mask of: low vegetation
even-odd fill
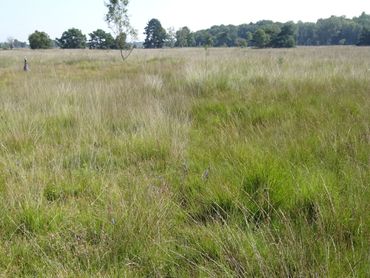
[[[370,98],[370,52],[368,48],[344,47],[268,49],[205,49],[138,50],[123,64],[116,51],[70,50],[0,52],[0,276],[37,276],[78,277],[102,276],[191,277],[364,277],[369,274],[369,218]],[[28,58],[31,72],[22,72],[24,55]]]

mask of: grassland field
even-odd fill
[[[370,277],[370,127],[370,47],[303,47],[292,49],[188,49],[136,50],[124,64],[117,51],[67,50],[27,51],[0,51],[0,277],[357,277]],[[23,73],[23,59],[26,55],[31,71]]]

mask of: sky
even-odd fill
[[[155,18],[159,19],[165,29],[172,27],[176,30],[186,25],[193,31],[209,28],[214,25],[227,24],[238,24],[254,22],[264,19],[283,22],[300,20],[304,21],[315,22],[320,18],[326,18],[332,15],[340,16],[344,15],[350,18],[358,16],[363,12],[370,13],[370,0],[256,0],[252,1],[244,0],[155,0],[130,0],[129,11],[132,26],[138,30],[140,41],[146,37],[142,34],[146,25],[150,19]],[[86,35],[99,28],[108,31],[108,27],[104,20],[104,16],[107,10],[104,4],[105,0],[0,0],[0,41],[6,41],[8,37],[16,38],[21,41],[27,41],[29,35],[36,30],[47,32],[52,39],[61,37],[62,33],[70,28],[74,27],[82,30]]]

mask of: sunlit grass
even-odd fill
[[[124,64],[116,51],[0,51],[0,211],[0,276],[41,276],[47,273],[52,276],[221,276],[304,277],[308,276],[363,277],[369,273],[369,212],[370,104],[370,52],[368,48],[341,47],[283,50],[215,49],[137,50]],[[22,71],[23,56],[28,58],[31,71],[26,73]]]

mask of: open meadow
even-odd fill
[[[72,50],[20,51],[0,51],[0,277],[27,276],[84,277],[364,277],[370,274],[370,167],[370,47],[303,47],[292,49],[188,49],[136,50],[124,64],[117,51]],[[29,60],[30,72],[23,72],[23,56]]]

